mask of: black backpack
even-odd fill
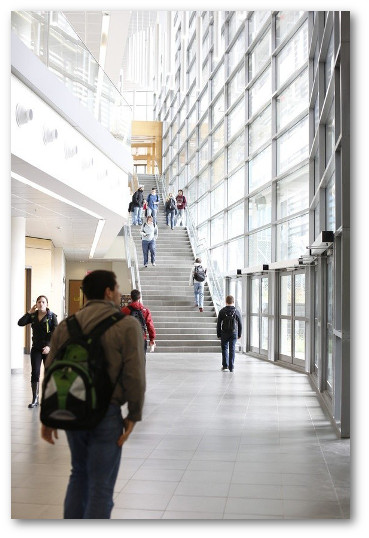
[[[146,323],[145,319],[141,310],[135,308],[130,305],[128,305],[129,310],[131,311],[131,315],[137,319],[140,323],[142,327],[144,335],[146,336]]]
[[[204,282],[206,278],[206,273],[202,266],[200,265],[198,266],[196,266],[194,272],[194,279],[198,282]]]
[[[169,201],[169,205],[168,209],[170,210],[174,210],[176,207],[176,203],[174,199],[172,198],[171,197]]]
[[[237,329],[236,310],[234,310],[229,313],[226,313],[224,318],[222,322],[222,326],[221,329],[223,333],[227,334],[231,334],[237,331]]]
[[[68,317],[66,321],[70,337],[57,351],[53,361],[45,372],[42,388],[42,396],[40,416],[41,422],[48,427],[67,430],[86,430],[94,428],[103,418],[109,406],[112,394],[122,372],[123,362],[116,383],[112,383],[108,374],[106,358],[100,339],[101,335],[110,327],[123,318],[124,314],[117,312],[102,321],[88,334],[83,334],[75,315]]]

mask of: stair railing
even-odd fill
[[[189,211],[187,211],[186,214],[187,230],[193,252],[195,258],[200,257],[203,265],[207,268],[207,282],[217,316],[219,311],[223,306],[224,300],[224,280],[222,275],[219,270],[216,269],[210,255],[208,246],[206,240],[203,238],[199,239],[197,233],[196,229]]]
[[[137,289],[141,291],[141,298],[142,296],[142,292],[140,282],[139,268],[138,263],[136,247],[132,236],[131,229],[130,225],[125,225],[123,228],[124,241],[125,247],[125,251],[128,269],[130,270],[130,273],[132,285],[132,289]]]
[[[207,282],[217,316],[219,311],[223,306],[224,300],[224,280],[222,275],[218,269],[214,265],[211,259],[209,248],[205,239],[199,239],[197,233],[196,229],[189,211],[186,211],[186,216],[187,230],[192,250],[195,258],[200,257],[207,270]],[[158,172],[155,176],[158,189],[161,194],[164,202],[167,196],[167,190],[164,175],[159,175]]]

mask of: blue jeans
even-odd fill
[[[132,223],[134,225],[142,224],[141,214],[142,210],[139,206],[136,206],[133,208]]]
[[[120,465],[122,448],[116,444],[123,431],[123,420],[120,406],[111,404],[104,418],[93,430],[86,431],[66,431],[67,438],[71,453],[71,459],[72,469],[64,503],[64,519],[109,519],[113,506],[113,492]]]
[[[166,212],[166,224],[169,225],[169,219],[170,217],[171,227],[172,228],[174,228],[175,224],[175,210],[171,210]]]
[[[157,211],[158,211],[157,207],[152,209],[152,208],[147,207],[147,217],[150,216],[154,217],[153,218],[153,224],[155,225],[157,222]]]
[[[144,265],[148,265],[148,255],[150,251],[151,259],[151,263],[155,263],[156,246],[154,238],[153,240],[149,241],[142,240],[142,247],[143,253]]]
[[[222,334],[221,337],[222,361],[223,368],[228,368],[231,372],[234,368],[235,350],[235,346],[237,339],[237,332],[230,335],[226,335]]]
[[[197,305],[201,308],[203,308],[204,294],[204,282],[200,282],[194,281],[194,291],[195,301]]]
[[[185,226],[185,209],[178,209],[178,212],[176,222],[176,224],[177,226],[180,221],[180,226]]]

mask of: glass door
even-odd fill
[[[268,305],[269,299],[269,285],[268,276],[257,276],[251,278],[251,289],[250,312],[249,321],[250,319],[250,351],[263,356],[268,356],[268,344],[269,340],[268,327],[268,319],[269,309]]]
[[[306,340],[305,336],[306,328],[305,295],[305,273],[301,271],[280,273],[280,292],[279,341],[279,359],[297,366],[305,366],[305,348]]]

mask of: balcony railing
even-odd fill
[[[19,38],[63,83],[79,101],[86,108],[91,112],[97,121],[117,139],[130,147],[131,131],[132,109],[68,22],[62,12],[56,11],[12,11],[11,22],[11,28]]]

